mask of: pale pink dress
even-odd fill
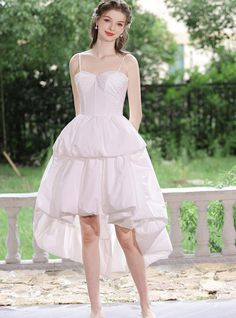
[[[80,98],[80,113],[76,116],[62,129],[53,146],[53,153],[43,174],[39,188],[33,215],[33,229],[34,237],[39,247],[52,254],[63,258],[67,258],[83,264],[81,232],[79,217],[94,214],[99,215],[100,223],[100,239],[99,243],[100,257],[100,273],[103,277],[110,278],[112,272],[129,272],[124,253],[116,237],[114,223],[135,230],[137,242],[143,255],[146,267],[157,260],[168,258],[173,249],[166,227],[168,220],[165,202],[144,140],[131,123],[123,114],[124,102],[128,86],[128,77],[120,70],[124,57],[118,69],[95,74],[82,69],[81,58],[79,62],[81,71],[74,75]]]

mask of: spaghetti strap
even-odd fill
[[[125,54],[123,58],[122,59],[122,60],[118,69],[119,72],[120,70],[120,69],[127,54]]]
[[[81,68],[81,54],[79,52],[79,71],[83,70]]]

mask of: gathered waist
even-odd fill
[[[79,116],[94,117],[126,117],[122,114],[111,113],[107,114],[92,114],[84,113],[80,113],[76,115],[76,117]]]
[[[137,131],[130,121],[122,114],[115,114],[111,113],[107,114],[82,114],[80,113],[64,127],[53,146],[54,153],[61,155],[67,155],[73,157],[102,157],[107,156],[112,157],[137,152],[137,151],[146,147],[146,142]]]

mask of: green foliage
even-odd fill
[[[210,251],[213,253],[221,252],[222,246],[223,248],[223,243],[221,239],[223,230],[224,218],[224,208],[221,202],[217,200],[213,201],[209,204],[207,217],[209,232],[209,237],[210,235],[209,241]]]
[[[222,249],[223,245],[222,237],[224,220],[224,208],[221,202],[217,200],[210,202],[206,211],[207,215],[207,220],[209,232],[209,241],[208,245],[211,253],[220,253]],[[180,218],[179,222],[181,230],[183,234],[183,243],[185,253],[192,253],[196,248],[196,238],[198,215],[198,211],[197,207],[193,202],[189,201],[185,201],[182,205],[180,209]],[[236,215],[234,212],[234,222],[236,226]]]
[[[22,77],[25,78],[36,70],[42,72],[51,65],[55,64],[63,74],[68,68],[68,56],[71,56],[73,51],[78,44],[81,48],[84,41],[88,36],[84,31],[87,27],[89,13],[96,4],[95,0],[87,2],[83,1],[74,1],[70,0],[64,1],[49,1],[45,0],[39,1],[34,0],[30,1],[22,0],[10,0],[1,5],[1,11],[0,20],[1,26],[0,36],[1,34],[0,49],[2,54],[2,58],[0,62],[0,72],[4,74],[4,82],[11,82]]]
[[[142,90],[143,106],[143,122],[141,127],[141,131],[146,137],[146,133],[155,142],[155,146],[160,149],[163,157],[169,160],[174,158],[177,159],[184,150],[188,157],[193,158],[201,151],[206,151],[208,155],[224,156],[236,153],[236,109],[235,105],[236,97],[236,54],[232,52],[224,51],[214,60],[208,66],[205,74],[200,73],[197,69],[191,71],[187,70],[190,80],[185,84],[174,84],[175,80],[175,76],[168,78],[160,86],[144,86]]]
[[[127,49],[135,55],[139,62],[142,83],[150,83],[154,84],[159,82],[160,78],[160,66],[163,62],[168,63],[172,63],[174,60],[174,55],[177,49],[177,46],[175,42],[172,34],[168,31],[166,23],[162,20],[158,18],[153,14],[147,12],[139,13],[141,12],[136,12],[134,17],[134,21],[131,26],[129,35],[129,39]]]
[[[94,8],[99,3],[95,0],[87,1],[75,1],[71,0],[61,1],[34,0],[30,1],[22,0],[10,0],[0,4],[1,12],[0,18],[1,28],[0,34],[1,38],[0,44],[0,48],[2,56],[0,63],[0,73],[4,73],[4,83],[21,77],[25,78],[29,75],[36,69],[43,72],[45,68],[55,64],[67,77],[68,73],[68,63],[70,58],[74,53],[87,49],[90,41],[90,19]],[[136,1],[127,1],[132,7],[132,11],[134,19],[130,31],[130,40],[127,49],[133,52],[141,60],[145,55],[147,59],[144,65],[149,69],[153,63],[159,65],[161,61],[170,61],[175,50],[175,46],[173,38],[168,31],[164,22],[160,20],[152,14],[148,13],[141,13]],[[158,76],[158,68],[155,69],[156,76]]]
[[[193,202],[185,201],[180,209],[180,216],[179,225],[183,234],[183,239],[184,253],[189,253],[195,250],[196,244],[196,237],[197,217],[197,213],[196,206],[195,206],[191,203]]]
[[[45,157],[45,150],[56,137],[59,132],[74,116],[74,109],[70,84],[68,63],[73,54],[87,49],[89,44],[90,18],[97,1],[74,1],[70,0],[62,1],[41,1],[11,0],[1,4],[1,13],[0,20],[2,27],[0,32],[1,36],[0,47],[3,57],[0,62],[0,73],[2,98],[1,105],[2,130],[0,132],[0,137],[4,136],[4,148],[12,157],[15,162],[29,164],[40,164]],[[134,19],[130,29],[130,35],[126,50],[132,51],[139,61],[142,81],[150,80],[157,81],[159,74],[158,65],[164,61],[171,61],[175,48],[174,42],[165,24],[152,14],[141,12],[135,0],[127,2],[132,5],[132,11]]]
[[[220,188],[222,188],[226,186],[236,186],[236,166],[235,164],[230,170],[226,171],[220,173],[217,179],[217,180],[214,181],[210,180],[206,180],[206,185],[212,186]]]
[[[204,47],[215,49],[223,45],[223,40],[231,38],[235,40],[235,26],[236,4],[236,0],[218,0],[214,1],[210,0],[185,1],[179,0],[165,0],[167,6],[171,9],[172,15],[180,21],[183,21],[187,27],[191,37],[194,43],[203,48]]]

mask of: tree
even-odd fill
[[[0,0],[0,8],[1,12],[0,19],[1,26],[0,35],[0,48],[1,52],[0,69],[1,103],[1,124],[0,139],[3,139],[3,149],[7,148],[11,134],[11,148],[15,148],[15,159],[26,139],[32,139],[33,128],[26,126],[27,122],[42,118],[42,113],[48,115],[49,111],[44,104],[40,109],[32,107],[35,102],[51,98],[52,96],[46,96],[45,92],[49,92],[51,88],[63,95],[62,88],[70,84],[68,63],[72,55],[88,49],[90,38],[90,21],[93,10],[98,5],[98,0],[82,1],[66,0],[6,0]],[[140,65],[140,72],[142,83],[149,82],[157,82],[159,77],[159,67],[161,63],[173,61],[176,46],[173,37],[168,31],[165,23],[149,12],[141,12],[136,0],[127,0],[128,4],[132,7],[133,21],[129,33],[130,37],[125,48],[136,56]],[[51,122],[55,122],[64,116],[69,115],[61,111],[57,118],[52,117]],[[5,106],[6,96],[11,96],[10,100],[14,104]],[[31,144],[26,151],[31,152]],[[46,89],[41,89],[43,84]],[[48,135],[44,138],[45,142]],[[14,112],[14,120],[12,115]]]
[[[7,82],[15,79],[15,76],[20,77],[27,77],[27,69],[39,68],[45,64],[49,65],[53,63],[61,65],[65,59],[65,55],[69,54],[78,39],[77,31],[80,30],[80,36],[86,24],[86,18],[89,11],[95,2],[90,0],[89,4],[79,1],[78,2],[70,0],[62,1],[33,0],[29,1],[25,0],[9,0],[0,4],[1,11],[0,20],[1,26],[0,37],[1,35],[0,48],[2,57],[0,61],[0,71],[4,74],[4,78]]]
[[[53,64],[68,70],[68,60],[73,53],[86,49],[89,43],[89,31],[90,19],[93,8],[99,3],[95,0],[89,1],[81,1],[67,0],[63,1],[33,0],[29,1],[25,0],[9,0],[7,1],[0,1],[0,8],[1,12],[0,19],[1,26],[0,35],[1,39],[0,44],[1,55],[0,66],[0,70],[5,83],[13,81],[17,78],[25,78],[34,68],[42,72],[46,65],[48,67]],[[127,45],[127,49],[131,50],[140,60],[145,61],[145,66],[154,74],[158,77],[158,68],[154,69],[150,66],[159,65],[161,61],[171,61],[175,48],[173,39],[167,29],[166,24],[150,13],[141,13],[139,7],[134,0],[127,1],[131,5],[134,20],[131,26],[130,33],[130,39]]]
[[[183,21],[186,25],[190,34],[191,39],[201,48],[210,48],[216,51],[222,44],[224,40],[230,39],[235,42],[236,38],[235,35],[236,13],[236,0],[164,0],[174,16],[180,21]]]
[[[142,83],[146,83],[145,82],[153,84],[159,82],[160,66],[164,63],[171,64],[174,60],[174,55],[177,50],[177,46],[173,36],[168,30],[166,23],[162,20],[158,18],[153,14],[148,12],[143,12],[137,11],[134,15],[134,20],[131,25],[130,32],[130,38],[128,44],[127,49],[134,53],[139,61],[142,80]]]
[[[0,35],[1,39],[0,44],[1,57],[0,62],[1,113],[1,119],[3,146],[5,150],[7,146],[7,138],[5,118],[6,109],[4,96],[7,85],[14,85],[15,81],[25,80],[35,74],[39,79],[39,83],[43,78],[49,83],[57,85],[58,77],[62,78],[68,75],[68,59],[75,47],[81,46],[84,41],[83,37],[86,26],[88,13],[95,6],[95,1],[77,1],[69,0],[63,1],[33,0],[29,1],[25,0],[9,0],[5,1],[0,1],[0,22],[1,26]]]

